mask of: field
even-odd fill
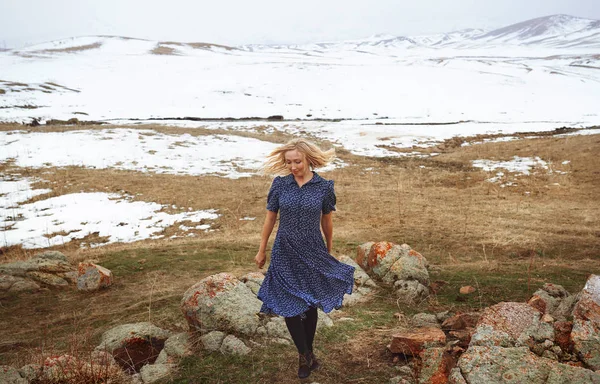
[[[478,309],[502,301],[522,301],[545,282],[558,283],[572,293],[581,289],[589,273],[600,273],[600,206],[598,202],[600,183],[600,135],[559,137],[552,132],[531,138],[521,133],[518,140],[477,144],[483,137],[466,138],[468,147],[451,140],[431,150],[441,154],[433,157],[361,157],[341,149],[336,154],[347,165],[321,175],[335,181],[338,204],[334,219],[334,256],[355,255],[357,246],[368,241],[389,241],[408,244],[429,259],[431,280],[446,282],[438,293],[416,308],[398,305],[390,290],[383,286],[373,301],[338,312],[333,318],[348,317],[354,321],[341,321],[317,335],[317,351],[324,361],[324,369],[310,377],[320,383],[359,383],[386,382],[395,372],[391,357],[385,347],[393,330],[406,324],[393,314]],[[51,291],[0,297],[0,364],[23,365],[48,354],[93,348],[104,331],[115,325],[146,320],[176,332],[188,329],[178,305],[185,290],[203,277],[226,270],[240,276],[256,269],[252,261],[257,251],[270,178],[264,175],[233,179],[220,177],[146,173],[125,170],[70,167],[26,168],[7,162],[0,164],[0,173],[43,178],[42,188],[51,188],[50,197],[75,192],[126,192],[136,199],[196,209],[217,209],[221,215],[212,227],[214,232],[198,232],[194,238],[168,238],[177,232],[177,225],[164,229],[164,239],[88,248],[75,241],[51,248],[65,253],[73,263],[91,258],[114,272],[116,284],[101,293],[85,294],[71,290]],[[244,382],[268,383],[295,382],[296,358],[294,347],[267,345],[242,358],[200,353],[185,360],[170,383],[213,383]],[[529,175],[504,174],[503,184],[487,181],[496,174],[472,166],[473,159],[511,160],[514,156],[542,158],[550,167],[533,169]],[[13,246],[0,249],[0,262],[27,259],[40,251]],[[276,144],[292,137],[283,133],[244,133]],[[465,299],[457,300],[460,286],[470,284],[479,290]],[[200,135],[208,133],[197,129],[149,127],[157,130],[191,132]],[[15,130],[18,126],[5,125],[2,131]],[[325,148],[332,143],[318,141]],[[256,220],[239,220],[250,216]]]

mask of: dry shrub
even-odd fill
[[[151,51],[152,54],[161,55],[176,55],[176,51],[175,48],[170,47],[159,44]]]

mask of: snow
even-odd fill
[[[531,170],[538,167],[544,169],[548,169],[548,163],[538,157],[533,158],[514,156],[513,160],[507,161],[483,160],[473,160],[472,163],[473,167],[480,168],[484,171],[489,172],[498,169],[504,169],[510,172],[520,173],[525,175],[529,175]]]
[[[263,160],[277,145],[256,139],[230,135],[193,136],[189,134],[169,135],[150,130],[122,129],[108,129],[96,130],[79,130],[63,132],[0,132],[0,162],[11,159],[19,167],[76,166],[101,169],[112,168],[145,172],[193,175],[217,175],[229,178],[247,177],[257,172]]]
[[[162,237],[161,231],[177,222],[185,221],[198,222],[205,220],[215,220],[219,216],[215,210],[190,211],[174,214],[169,214],[160,210],[164,208],[161,204],[138,201],[131,201],[131,197],[104,193],[77,193],[48,198],[31,203],[20,204],[34,196],[49,192],[48,190],[31,190],[31,179],[24,178],[19,180],[0,180],[0,224],[3,230],[0,239],[0,247],[20,244],[25,248],[41,248],[64,244],[74,239],[81,239],[96,232],[99,237],[107,237],[107,243],[90,243],[89,246],[97,246],[117,242],[131,242],[145,239]],[[204,224],[195,229],[208,229],[210,225]]]

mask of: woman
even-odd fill
[[[261,312],[272,313],[285,317],[285,322],[299,353],[298,378],[305,378],[320,365],[313,352],[313,342],[318,319],[317,308],[321,308],[325,313],[341,306],[344,294],[352,292],[354,267],[342,263],[331,256],[333,229],[332,213],[335,209],[336,200],[333,181],[323,179],[313,169],[327,165],[334,158],[334,150],[324,151],[305,139],[295,139],[273,151],[269,156],[265,166],[265,172],[286,175],[275,177],[268,194],[266,218],[262,229],[260,248],[254,260],[260,269],[264,266],[266,258],[266,247],[279,211],[280,223],[271,254],[271,263],[257,296],[263,303]],[[325,243],[320,228],[325,236]]]

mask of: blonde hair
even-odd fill
[[[285,153],[292,150],[296,150],[304,155],[308,164],[312,169],[322,167],[330,163],[335,157],[335,149],[323,150],[313,143],[303,138],[291,139],[288,143],[287,143],[277,148],[269,154],[263,168],[263,173],[267,174],[286,175],[290,173],[285,160]]]

